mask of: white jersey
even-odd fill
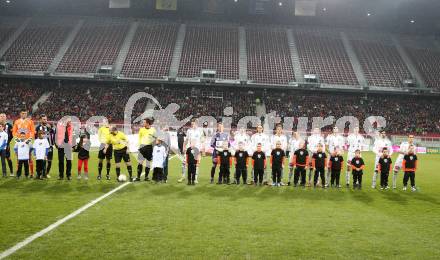
[[[314,153],[318,150],[317,149],[318,144],[322,144],[324,146],[325,144],[324,137],[318,134],[317,135],[313,135],[309,136],[307,142],[308,140],[308,144],[307,146],[308,150]]]
[[[303,141],[301,138],[296,139],[292,137],[292,138],[289,139],[288,146],[289,151],[293,154],[295,151],[299,149],[300,142]]]
[[[248,134],[244,133],[236,133],[234,137],[234,149],[237,150],[238,150],[239,144],[241,141],[243,144],[244,150],[247,150],[249,147],[250,142],[250,138]]]
[[[345,140],[343,136],[341,135],[340,135],[331,134],[327,136],[326,144],[328,147],[329,152],[333,152],[336,148],[337,149],[340,151],[342,151],[344,147],[345,143]]]
[[[360,134],[350,134],[347,138],[348,151],[351,153],[353,153],[357,150],[363,151],[362,150],[362,148],[365,141],[364,137]]]
[[[50,147],[48,140],[45,138],[43,139],[36,139],[34,142],[33,146],[34,150],[34,154],[36,158],[36,160],[43,160],[46,158],[48,151]]]
[[[389,152],[390,157],[391,156],[393,152],[391,140],[382,138],[377,138],[374,143],[373,151],[376,155],[376,157],[378,157],[382,156],[382,152],[383,148],[387,148]]]
[[[267,152],[270,150],[270,141],[268,136],[264,133],[256,133],[251,137],[252,151],[252,152],[256,151],[258,143],[261,143],[262,147],[262,151],[266,153]]]
[[[271,138],[271,148],[272,150],[276,148],[276,144],[277,142],[281,142],[281,149],[285,151],[286,151],[288,146],[287,137],[283,134],[281,135],[272,135]]]
[[[167,153],[166,149],[164,145],[157,145],[153,147],[153,152],[152,157],[153,155],[152,162],[152,168],[163,168],[165,164],[166,156],[167,158]]]
[[[195,143],[193,144],[199,149],[201,149],[202,144],[202,140],[204,136],[204,133],[202,128],[196,127],[198,128],[189,128],[187,131],[186,135],[187,141],[186,148],[189,148],[192,140],[194,140]]]
[[[399,152],[402,156],[403,155],[407,154],[409,149],[410,145],[412,145],[416,148],[413,142],[413,144],[408,143],[410,142],[405,141],[401,143],[399,148]],[[414,153],[416,153],[416,149],[415,150],[414,148]]]
[[[17,141],[14,147],[14,149],[17,155],[17,159],[20,160],[29,160],[30,158],[30,152],[32,148],[32,144],[29,142],[30,143],[26,143],[26,140],[21,140]]]

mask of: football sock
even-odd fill
[[[148,178],[150,170],[150,168],[148,167],[146,167],[145,172],[145,178]]]
[[[132,178],[132,166],[130,165],[128,165],[127,168],[129,175],[130,178]]]
[[[31,176],[35,175],[34,174],[33,160],[29,160],[29,168]]]
[[[120,175],[120,168],[116,168],[116,174],[118,178]]]
[[[291,181],[293,174],[293,168],[291,168],[290,167],[289,172],[288,182],[292,182]]]
[[[182,162],[182,179],[185,179],[185,175],[186,169],[185,171],[186,166],[185,168],[185,164],[186,163]]]
[[[103,167],[103,163],[101,162],[99,162],[98,165],[98,171],[99,177],[101,175]]]
[[[198,180],[199,172],[199,167],[196,167],[195,181],[196,180]]]
[[[211,169],[211,179],[214,178],[215,174],[215,171],[216,167],[214,164]]]
[[[346,172],[346,184],[349,184],[350,182],[350,175],[348,169]]]
[[[13,164],[11,159],[9,157],[8,162],[8,164],[10,171],[11,174],[13,174]]]
[[[137,178],[140,178],[143,170],[143,168],[142,164],[138,164],[137,169]]]
[[[111,163],[109,162],[108,161],[106,165],[107,175],[110,175]]]
[[[393,175],[393,188],[395,188],[396,187],[397,177],[398,172],[394,172]]]
[[[372,186],[376,186],[376,181],[378,172],[376,170],[373,175]]]

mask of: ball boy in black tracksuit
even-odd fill
[[[246,151],[242,150],[244,149],[243,144],[241,141],[239,144],[239,149],[236,151],[234,156],[235,160],[235,165],[236,171],[235,175],[236,185],[240,184],[240,178],[242,178],[244,184],[248,183],[247,182],[247,173],[248,159],[249,155]]]
[[[331,170],[331,184],[332,188],[334,186],[338,188],[340,188],[340,175],[343,165],[344,160],[342,156],[338,153],[340,152],[333,152],[331,156],[329,161],[329,165],[328,165]]]
[[[379,160],[378,163],[377,170],[380,174],[380,185],[382,190],[385,189],[389,189],[388,182],[389,173],[391,172],[392,163],[392,159],[390,158],[388,149],[387,148],[383,148],[382,156]]]
[[[254,152],[252,157],[252,161],[254,172],[254,182],[255,186],[258,185],[262,185],[264,174],[264,172],[266,168],[266,156],[264,152],[262,152],[262,147],[261,143],[258,143],[257,147],[257,151]]]
[[[321,178],[321,183],[324,185],[321,187],[325,188],[325,170],[327,167],[327,156],[325,152],[323,152],[323,145],[319,143],[317,147],[317,152],[314,153],[312,157],[312,167],[315,171],[314,178],[314,187],[316,187],[318,181],[319,175]]]
[[[309,164],[309,156],[308,152],[305,148],[305,143],[302,141],[299,146],[301,148],[294,152],[293,157],[290,161],[291,161],[291,167],[295,167],[294,178],[294,186],[296,187],[301,176],[301,181],[300,185],[304,187],[306,182],[306,170]]]
[[[272,150],[270,159],[272,171],[272,178],[274,182],[274,186],[281,186],[281,180],[282,172],[284,168],[284,160],[286,155],[283,149],[281,149],[281,142],[277,142],[276,145],[276,149]]]
[[[351,160],[350,165],[350,166],[352,170],[353,180],[353,188],[356,189],[356,188],[361,189],[362,185],[363,168],[364,169],[365,168],[365,164],[363,158],[362,160],[360,150],[356,150],[355,153],[355,157]]]
[[[223,151],[217,153],[217,163],[220,167],[219,177],[217,185],[218,184],[230,184],[230,168],[232,164],[232,155],[230,151],[228,149],[228,142],[224,142],[223,145]]]

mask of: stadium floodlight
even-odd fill
[[[237,1],[239,0],[234,0],[235,3],[239,2]]]
[[[278,5],[281,6],[284,4],[281,2],[279,2]]]
[[[326,7],[322,8],[323,13],[324,12],[328,11],[327,10]]]
[[[415,22],[415,20],[410,20],[410,23],[414,24]]]
[[[369,18],[372,14],[368,12],[367,15]]]
[[[7,5],[8,4],[12,2],[10,0],[6,0]]]

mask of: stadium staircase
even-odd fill
[[[139,26],[139,22],[132,22],[130,26],[129,30],[125,38],[118,55],[115,62],[114,68],[114,72],[113,73],[118,76],[121,72],[126,59],[132,42],[137,30],[138,26]]]
[[[3,57],[7,51],[12,45],[19,36],[25,29],[29,23],[31,19],[32,18],[29,18],[25,19],[18,29],[8,38],[0,49],[0,57]]]
[[[299,58],[298,51],[296,46],[295,39],[293,34],[292,29],[286,29],[287,38],[291,56],[291,61],[293,66],[294,74],[295,78],[297,82],[304,82],[304,78]]]
[[[238,28],[239,30],[239,77],[240,81],[246,81],[248,80],[247,61],[246,39],[246,34],[245,29],[242,25]]]
[[[186,25],[181,23],[178,33],[172,59],[170,68],[169,77],[172,78],[176,78],[178,74],[182,52],[184,42],[186,33]]]
[[[32,106],[32,111],[33,113],[37,111],[39,107],[39,105],[45,103],[48,99],[51,96],[52,92],[46,92],[44,93],[40,96],[40,97]]]
[[[364,87],[368,86],[368,84],[365,76],[363,72],[362,67],[356,54],[345,32],[340,32],[341,38],[345,49],[350,61],[357,79],[359,83],[362,87]]]
[[[400,42],[395,35],[391,36],[393,42],[395,45],[397,50],[402,58],[413,78],[417,81],[418,85],[422,88],[426,88],[426,86],[425,82],[423,78],[408,55],[405,50],[402,46]]]
[[[84,20],[80,19],[72,30],[67,37],[65,41],[59,50],[57,54],[48,68],[48,73],[54,73],[57,68],[59,65],[63,57],[71,45],[73,41],[77,35],[82,26],[84,22]]]

